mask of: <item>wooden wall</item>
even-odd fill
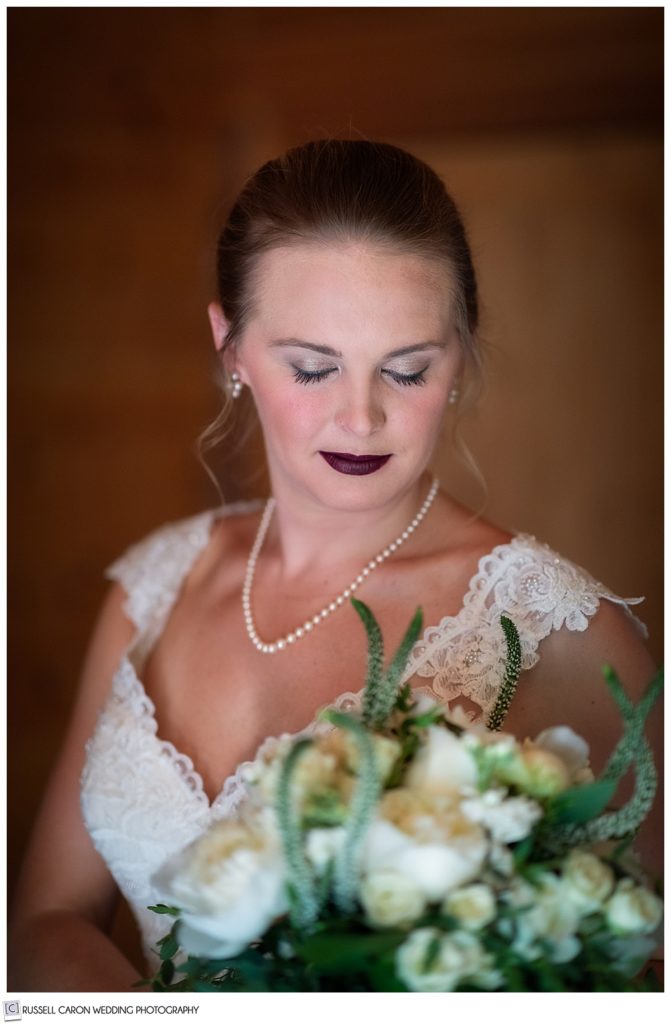
[[[657,659],[662,651],[662,268],[662,10],[651,8],[328,8],[11,8],[9,20],[9,470],[9,657],[10,882],[15,873],[37,802],[67,721],[86,640],[104,590],[100,572],[126,545],[157,525],[216,503],[217,496],[192,454],[193,440],[217,409],[205,307],[212,294],[212,249],[223,211],[246,176],[262,160],[311,137],[354,132],[403,145],[433,163],[455,192],[470,230],[485,308],[484,336],[492,349],[488,393],[464,432],[489,485],[488,515],[511,527],[535,533],[627,595],[647,593],[643,612]],[[263,482],[239,459],[230,463],[224,489],[228,498],[262,491]],[[437,456],[444,482],[477,503],[480,496],[445,447]]]

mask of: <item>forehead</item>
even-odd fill
[[[444,265],[426,257],[364,242],[322,243],[315,242],[274,249],[263,253],[256,264],[252,289],[252,324],[264,331],[292,335],[305,331],[311,336],[327,334],[334,340],[356,329],[358,337],[364,331],[383,332],[387,340],[411,341],[435,339],[447,332],[451,324],[451,279]]]

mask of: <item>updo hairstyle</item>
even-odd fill
[[[219,302],[230,326],[225,345],[233,344],[244,330],[252,308],[254,269],[259,255],[274,248],[314,241],[342,243],[353,240],[375,243],[442,262],[449,271],[453,284],[457,331],[466,356],[475,354],[474,336],[478,320],[477,287],[469,249],[459,212],[437,174],[421,160],[394,146],[362,140],[325,140],[306,143],[263,165],[245,184],[219,237],[217,248],[217,278]]]
[[[478,322],[477,286],[469,248],[460,214],[440,178],[427,164],[407,152],[392,145],[368,141],[327,139],[303,144],[264,164],[245,184],[218,239],[216,264],[218,299],[229,326],[222,350],[237,344],[253,312],[256,267],[261,254],[275,248],[314,242],[345,243],[354,240],[385,246],[404,253],[426,257],[443,264],[450,277],[455,324],[471,382],[480,383],[481,357],[475,334]],[[219,373],[225,404],[216,420],[200,437],[200,450],[212,447],[224,437],[230,409],[230,386],[219,358]]]

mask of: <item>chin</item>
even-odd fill
[[[423,468],[412,474],[402,473],[399,466],[395,466],[391,460],[378,471],[363,475],[349,474],[338,472],[325,463],[323,469],[314,480],[308,483],[307,488],[319,503],[331,509],[346,512],[361,512],[382,507],[399,499],[413,487],[423,472]]]

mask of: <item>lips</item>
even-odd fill
[[[338,472],[348,475],[366,475],[376,472],[384,466],[391,456],[390,454],[384,455],[356,455],[347,453],[321,451],[319,453],[330,466]]]

